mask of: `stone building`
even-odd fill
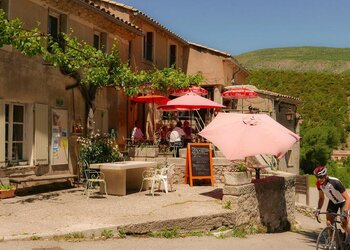
[[[229,54],[187,41],[141,11],[121,3],[105,0],[0,0],[0,8],[4,10],[8,19],[20,18],[26,29],[31,29],[39,24],[40,33],[56,36],[61,32],[72,32],[72,35],[96,48],[108,53],[116,41],[123,62],[128,62],[133,70],[151,69],[155,67],[160,69],[174,65],[188,74],[201,72],[205,78],[203,86],[209,90],[209,98],[221,103],[221,93],[224,87],[235,83],[244,84],[249,72],[245,69]],[[75,141],[78,135],[73,132],[73,125],[84,123],[85,111],[84,102],[79,89],[70,87],[75,84],[73,78],[63,75],[59,69],[44,63],[41,57],[30,58],[22,55],[10,46],[3,46],[0,51],[0,177],[8,176],[17,171],[25,174],[26,170],[39,174],[57,174],[72,173],[77,174]],[[95,128],[102,132],[117,131],[117,142],[122,146],[125,138],[129,137],[135,119],[141,119],[145,127],[150,119],[150,106],[131,103],[123,92],[110,88],[100,88],[95,101]]]

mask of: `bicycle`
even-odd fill
[[[324,214],[333,216],[334,218],[333,223],[324,228],[318,235],[316,249],[339,250],[345,250],[350,249],[348,245],[346,245],[346,233],[342,231],[343,230],[337,228],[337,224],[341,223],[341,218],[345,216],[337,213],[322,212],[319,214]],[[316,218],[319,223],[321,223],[321,222],[318,215]],[[340,219],[336,219],[339,217]]]

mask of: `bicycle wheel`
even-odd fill
[[[317,245],[316,249],[319,250],[319,249],[332,250],[336,250],[337,248],[336,240],[332,233],[334,233],[332,229],[328,227],[326,227],[320,232],[318,237],[317,240]]]

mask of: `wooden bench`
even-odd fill
[[[73,179],[78,177],[77,175],[69,174],[58,174],[54,175],[47,175],[35,176],[17,177],[10,177],[9,179],[10,183],[12,183],[16,185],[28,182],[48,181],[62,180],[67,179],[65,180]]]
[[[296,175],[295,191],[297,195],[297,193],[301,194],[305,194],[306,196],[306,205],[309,206],[309,185],[308,176],[306,175],[301,175],[303,176],[298,175],[297,177]]]

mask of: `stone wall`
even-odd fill
[[[154,147],[130,147],[128,152],[131,160],[154,161],[158,163],[158,165],[170,164],[175,163],[175,166],[173,178],[174,183],[180,184],[185,183],[185,178],[184,180],[185,175],[186,157],[186,149],[180,149],[180,157],[176,158],[171,155],[164,155],[159,153],[159,149]],[[224,174],[230,172],[234,172],[235,168],[234,164],[230,161],[223,157],[212,157],[214,176],[214,180],[216,184],[224,184]]]
[[[234,224],[237,226],[262,226],[266,228],[267,232],[277,232],[289,230],[292,224],[295,224],[295,176],[291,174],[278,172],[277,175],[264,178],[264,179],[253,180],[253,183],[239,184],[237,185],[231,173],[225,175],[225,185],[223,191],[223,207],[229,207],[238,215]]]

